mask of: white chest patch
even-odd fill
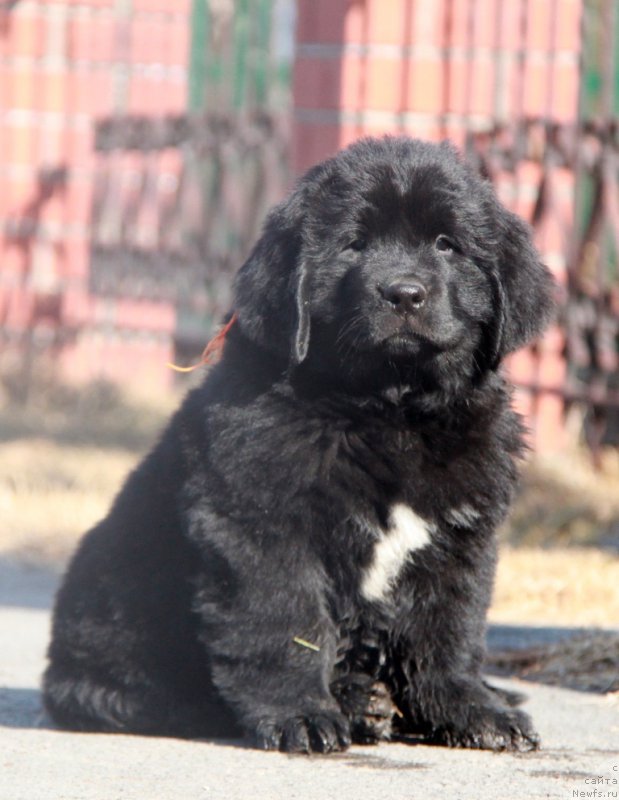
[[[424,547],[430,542],[432,526],[416,514],[409,506],[400,503],[393,506],[390,513],[388,528],[382,530],[374,550],[373,560],[364,572],[361,584],[361,593],[367,600],[376,601],[383,600],[392,587],[406,561],[409,559],[411,553]]]

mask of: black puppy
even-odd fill
[[[220,362],[177,412],[159,444],[128,480],[109,513],[82,541],[58,594],[44,690],[47,709],[59,724],[74,729],[189,736],[250,735],[259,746],[294,751],[329,751],[390,736],[392,712],[398,732],[449,745],[493,749],[530,749],[539,742],[526,715],[510,707],[511,696],[488,687],[482,680],[485,620],[495,569],[495,529],[508,510],[522,448],[522,429],[499,371],[500,359],[541,332],[551,312],[551,277],[539,261],[525,224],[498,203],[490,186],[459,161],[452,147],[396,138],[362,140],[307,173],[290,197],[269,214],[263,235],[236,279],[234,317]]]

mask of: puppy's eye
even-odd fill
[[[438,251],[448,254],[457,251],[457,247],[447,236],[443,235],[439,235],[435,242],[435,246]]]
[[[355,252],[360,252],[366,249],[367,245],[367,240],[361,237],[359,237],[348,244],[344,249],[347,250],[351,250]]]

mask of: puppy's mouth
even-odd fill
[[[390,356],[400,356],[423,355],[430,357],[439,353],[457,348],[462,339],[462,335],[457,335],[455,331],[446,332],[427,331],[418,322],[406,320],[398,329],[383,340]]]
[[[384,340],[384,344],[388,352],[391,357],[408,357],[425,353],[429,356],[434,352],[438,352],[440,348],[436,347],[434,343],[426,337],[416,333],[402,331],[388,337]]]

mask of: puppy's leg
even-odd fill
[[[227,530],[226,546],[218,549],[218,571],[225,576],[222,583],[205,567],[203,583],[198,585],[193,607],[199,618],[200,638],[207,650],[213,682],[219,694],[234,710],[243,728],[259,747],[294,752],[326,752],[345,749],[350,743],[350,726],[330,691],[336,648],[336,633],[326,605],[326,579],[318,561],[297,542],[294,547],[277,536],[236,539],[233,531]]]
[[[345,629],[339,642],[340,654],[335,670],[335,677],[331,689],[344,713],[350,721],[352,739],[355,743],[372,744],[391,738],[393,716],[396,711],[389,689],[383,680],[382,672],[386,658],[386,639],[381,633],[373,630],[371,625],[363,625],[353,630]]]
[[[350,721],[352,741],[359,744],[374,744],[391,738],[393,717],[396,710],[389,690],[385,683],[373,680],[370,676],[362,673],[353,673],[335,683],[332,687],[334,693],[342,710]]]
[[[459,559],[455,569],[434,569],[418,573],[415,577],[414,606],[403,611],[403,619],[410,619],[395,649],[394,662],[400,673],[395,698],[397,706],[404,712],[401,728],[406,732],[422,733],[430,741],[454,746],[482,749],[522,751],[537,749],[539,740],[528,716],[512,706],[513,698],[493,690],[484,683],[481,673],[484,651],[485,616],[490,595],[491,573],[488,560]]]
[[[123,685],[100,673],[96,676],[91,666],[52,664],[45,673],[43,687],[45,708],[56,723],[66,729],[80,731],[175,736],[184,738],[207,737],[239,737],[241,733],[230,711],[215,694],[189,702],[163,685],[158,685],[151,680],[140,680],[131,685]]]

